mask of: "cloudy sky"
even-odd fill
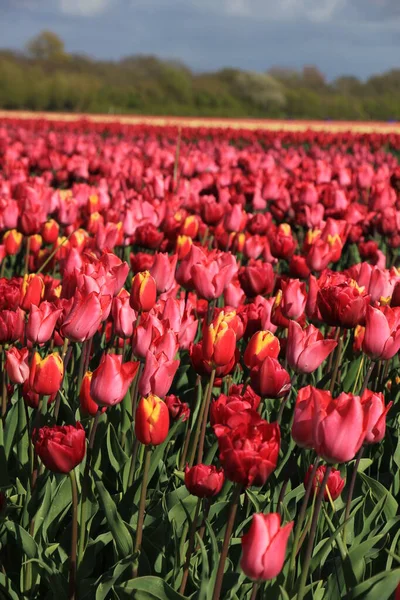
[[[400,66],[400,0],[0,0],[0,47],[22,49],[28,39],[43,29],[53,30],[63,38],[68,51],[85,53],[94,57],[114,59],[131,54],[155,54],[162,57],[180,59],[197,71],[213,70],[225,66],[239,67],[251,70],[265,70],[273,66],[281,66],[299,68],[305,64],[316,64],[329,79],[341,74],[355,74],[363,78],[369,75]]]

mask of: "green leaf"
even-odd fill
[[[53,540],[65,514],[68,511],[71,504],[71,498],[70,485],[68,477],[63,477],[57,488],[53,496],[50,507],[44,519],[42,529],[42,536],[46,542],[48,539]]]
[[[373,496],[379,501],[382,497],[386,497],[386,503],[385,501],[384,511],[387,519],[394,517],[397,513],[398,507],[398,503],[389,491],[379,482],[363,473],[358,474],[369,487]]]
[[[12,448],[18,423],[19,403],[13,404],[7,414],[5,422],[4,435],[4,450],[6,458],[8,459]]]
[[[386,571],[375,576],[361,583],[351,590],[346,596],[346,600],[389,600],[396,589],[400,581],[400,567],[392,571]]]
[[[381,539],[385,537],[385,533],[380,535],[369,538],[362,543],[358,545],[353,549],[349,551],[349,556],[352,566],[353,571],[358,583],[364,575],[365,569],[365,556]]]
[[[111,531],[117,548],[118,554],[122,559],[133,553],[133,545],[132,538],[127,527],[118,513],[117,508],[113,500],[101,481],[96,477],[96,486],[99,496],[100,503],[104,511],[108,525]]]
[[[142,600],[152,598],[159,600],[186,600],[186,598],[174,590],[163,579],[152,576],[147,576],[130,580],[120,585],[115,586],[115,589],[122,599],[132,600],[133,597],[136,600]]]
[[[29,558],[33,558],[38,555],[38,550],[36,542],[34,540],[21,526],[14,522],[10,521],[6,521],[4,525],[11,539],[16,542],[18,548],[21,548],[24,554],[26,554]]]
[[[112,424],[110,423],[107,429],[107,458],[116,473],[119,474],[128,459],[128,457],[122,448],[120,444],[116,433],[114,428]]]

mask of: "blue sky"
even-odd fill
[[[50,29],[59,34],[65,42],[67,50],[105,59],[115,59],[131,54],[155,54],[164,58],[180,59],[196,71],[214,70],[226,66],[262,71],[274,66],[300,68],[305,64],[315,64],[330,79],[342,74],[354,74],[362,78],[393,68],[400,67],[400,0],[0,0],[0,46],[22,50],[26,41],[42,29]]]

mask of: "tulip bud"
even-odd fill
[[[46,244],[53,244],[57,241],[59,233],[59,224],[53,219],[51,219],[45,223],[42,228],[41,233],[43,239]]]
[[[275,578],[282,570],[285,559],[287,543],[294,525],[293,521],[281,527],[281,516],[277,513],[270,513],[268,514],[254,514],[252,520],[250,530],[242,538],[242,556],[240,565],[243,571],[248,577],[257,581],[262,580],[269,580]]]
[[[213,465],[198,464],[190,468],[187,466],[185,470],[185,486],[191,494],[200,498],[211,497],[216,495],[221,491],[224,481],[224,474],[223,469],[219,469]]]
[[[62,473],[66,474],[73,470],[76,466],[82,462],[86,452],[86,439],[85,432],[81,424],[78,421],[75,426],[70,425],[47,427],[43,427],[33,432],[32,439],[36,453],[42,461],[46,468],[56,473]]]
[[[204,360],[209,361],[216,366],[223,366],[228,364],[232,359],[235,353],[236,345],[236,334],[229,326],[225,314],[222,310],[216,318],[204,331],[202,348]]]
[[[46,301],[37,306],[32,304],[26,327],[26,335],[28,340],[33,343],[41,344],[49,341],[53,334],[56,323],[62,312],[61,308],[57,309],[52,303]]]
[[[38,275],[33,274],[29,274],[24,276],[22,284],[21,291],[20,307],[24,310],[29,310],[32,305],[38,306],[44,296],[45,288],[43,279]]]
[[[169,426],[169,413],[168,408],[164,401],[157,396],[151,394],[146,397],[142,397],[137,407],[135,419],[135,434],[137,438],[142,444],[149,445],[158,445],[164,442],[168,434]]]
[[[80,391],[79,395],[81,414],[85,416],[90,416],[94,417],[100,409],[97,403],[95,402],[90,394],[90,389],[93,372],[87,371],[83,377]],[[100,412],[105,412],[107,407],[103,407]]]
[[[176,395],[170,394],[165,397],[165,402],[168,408],[170,417],[173,421],[178,421],[179,419],[183,422],[187,421],[190,416],[190,409],[188,404],[180,400]]]
[[[147,312],[152,309],[156,301],[156,293],[157,295],[156,283],[153,277],[151,276],[149,271],[143,271],[145,272],[140,272],[135,275],[132,280],[132,285],[130,297],[130,305],[136,312],[143,311]]]
[[[19,232],[15,229],[12,229],[4,233],[3,239],[3,243],[5,248],[6,255],[13,255],[17,254],[20,250],[22,243],[23,238],[23,234]]]
[[[55,352],[42,359],[39,353],[35,352],[30,366],[29,383],[30,388],[39,395],[47,396],[59,391],[62,383],[64,372],[64,364],[59,354]]]
[[[269,356],[273,358],[277,358],[280,351],[280,346],[279,339],[273,335],[270,331],[258,331],[251,338],[246,348],[243,358],[244,364],[249,368],[251,368],[262,363],[265,357]]]
[[[324,501],[336,500],[340,496],[345,484],[345,479],[341,477],[340,471],[334,468],[332,468],[329,475],[324,492]],[[312,484],[313,490],[316,494],[324,478],[327,466],[323,465],[317,468]],[[304,486],[307,487],[311,474],[313,470],[313,466],[311,465],[306,474],[304,482]]]

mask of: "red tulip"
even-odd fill
[[[287,281],[282,280],[281,284],[282,292],[282,297],[280,305],[283,316],[287,318],[296,320],[302,316],[304,312],[306,304],[307,296],[306,290],[304,282],[301,282],[297,279],[290,279]]]
[[[257,581],[274,579],[281,572],[285,559],[287,545],[289,537],[294,525],[293,520],[281,528],[281,516],[277,513],[270,513],[268,514],[254,514],[250,528],[247,534],[243,535],[242,540],[242,556],[240,564],[242,570],[249,578]]]
[[[39,353],[35,352],[30,365],[29,384],[30,388],[39,395],[48,396],[58,392],[62,384],[64,373],[64,365],[60,356],[56,351],[42,359]]]
[[[293,237],[290,225],[284,223],[279,225],[275,232],[270,236],[270,245],[271,253],[275,258],[288,259],[293,255],[297,245],[295,240]]]
[[[0,310],[0,344],[9,343],[14,342],[22,338],[24,331],[24,312],[20,309],[15,310]]]
[[[368,305],[367,309],[365,323],[365,331],[362,346],[362,351],[373,360],[388,360],[395,356],[399,350],[400,346],[400,307],[391,308],[387,306],[380,307],[379,309]]]
[[[154,262],[149,272],[156,282],[157,293],[162,293],[166,292],[172,288],[175,283],[175,271],[178,257],[176,253],[171,257],[164,253],[157,253],[155,256]]]
[[[99,365],[92,375],[90,389],[90,395],[97,404],[101,406],[112,406],[122,401],[128,390],[128,389],[136,375],[139,366],[139,362],[130,362],[122,363],[122,355],[110,354],[111,353],[102,355]]]
[[[291,383],[289,374],[280,364],[277,359],[267,356],[260,365],[256,365],[251,370],[250,376],[251,378],[251,384],[254,389],[261,397],[268,398],[279,398],[287,395],[291,388]]]
[[[39,305],[44,295],[45,288],[43,279],[39,275],[32,274],[24,276],[21,287],[21,292],[20,307],[24,310],[29,310],[32,305]]]
[[[323,319],[328,325],[348,328],[352,328],[359,324],[363,324],[370,297],[365,295],[364,290],[359,288],[355,282],[344,282],[337,285],[329,285],[320,289],[317,296],[317,305]]]
[[[184,422],[188,420],[190,416],[190,409],[188,403],[182,401],[175,395],[172,394],[165,397],[165,402],[168,408],[170,417],[174,422],[180,420]]]
[[[209,258],[200,263],[194,264],[191,269],[191,278],[195,289],[200,298],[210,300],[219,298],[231,282],[238,269],[236,259],[232,254],[223,252],[215,256],[212,253]]]
[[[340,496],[345,484],[345,479],[341,477],[340,471],[332,467],[326,483],[326,487],[324,491],[324,501],[336,500]],[[313,490],[316,494],[324,478],[326,470],[326,465],[322,465],[317,468],[312,484]],[[304,482],[304,486],[307,487],[313,468],[311,465],[306,474]]]
[[[251,260],[246,267],[242,267],[239,272],[239,280],[242,288],[247,297],[252,298],[260,294],[266,295],[272,292],[274,284],[274,273],[272,265],[266,262],[256,261]]]
[[[82,380],[81,388],[79,394],[80,406],[81,414],[85,416],[89,415],[93,417],[96,416],[97,412],[100,410],[98,405],[93,399],[90,393],[91,382],[93,373],[87,370]],[[105,412],[107,407],[103,407],[100,412]]]
[[[229,325],[227,316],[222,310],[207,328],[204,329],[202,347],[204,360],[210,362],[216,367],[228,365],[235,353],[236,347],[236,335],[233,329]]]
[[[198,464],[192,467],[186,467],[184,480],[186,487],[191,494],[200,498],[211,497],[217,495],[221,490],[224,483],[224,474],[223,469],[219,469],[213,465]]]
[[[147,312],[152,309],[156,301],[156,296],[157,292],[155,279],[150,274],[148,270],[143,272],[140,272],[135,275],[132,280],[132,285],[130,297],[130,306],[137,312],[143,311]]]
[[[149,395],[141,398],[136,409],[135,424],[135,434],[137,438],[142,444],[149,445],[158,445],[164,442],[168,434],[169,426],[169,413],[168,408],[164,401],[153,393]]]
[[[333,350],[337,346],[337,341],[324,339],[319,330],[312,325],[303,330],[301,326],[294,321],[290,321],[289,326],[286,350],[286,357],[288,365],[298,372],[303,373],[310,373],[316,370]]]
[[[218,437],[218,441],[220,456],[220,461],[224,469],[226,477],[230,480],[248,487],[252,485],[262,486],[276,467],[280,448],[280,430],[278,424],[271,424],[261,419],[257,425],[250,421],[242,421],[234,430],[227,430]]]
[[[93,337],[97,331],[103,319],[103,311],[111,306],[111,295],[104,296],[97,292],[93,291],[86,295],[77,292],[72,307],[61,328],[62,335],[75,342],[82,342]]]
[[[20,250],[22,245],[23,238],[23,234],[19,232],[15,229],[13,229],[6,232],[3,237],[3,242],[5,249],[6,255],[13,255],[17,254]]]
[[[78,421],[75,426],[70,425],[47,427],[43,427],[38,430],[34,430],[32,437],[36,453],[47,468],[53,472],[66,474],[73,470],[76,466],[82,462],[86,452],[86,439],[85,432],[81,424]]]
[[[292,427],[292,437],[298,446],[308,448],[314,448],[314,417],[316,410],[315,396],[319,395],[319,405],[327,406],[331,399],[331,394],[327,391],[318,389],[309,385],[299,389],[295,404],[294,417]]]

